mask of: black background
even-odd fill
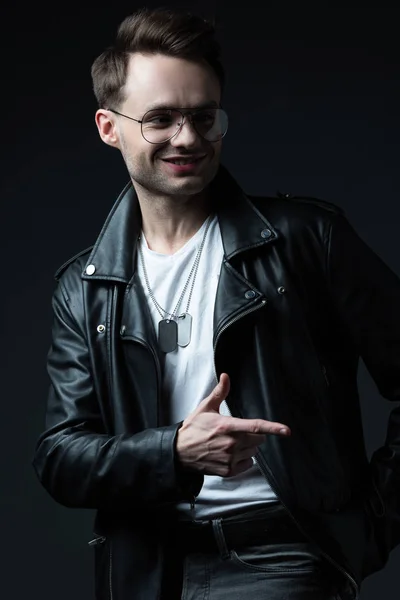
[[[95,103],[91,88],[90,67],[94,58],[112,41],[119,21],[141,4],[135,2],[89,3],[3,5],[1,22],[2,140],[1,183],[2,328],[1,359],[2,400],[1,438],[1,515],[2,559],[1,596],[8,599],[87,600],[93,598],[91,534],[92,511],[68,509],[56,504],[37,483],[31,464],[35,442],[43,427],[47,380],[45,361],[50,338],[53,273],[65,259],[93,243],[118,192],[128,179],[120,153],[101,143],[94,121]],[[215,17],[227,75],[224,104],[231,118],[223,152],[223,161],[248,193],[275,194],[277,190],[325,198],[342,206],[359,233],[396,273],[400,274],[398,166],[399,152],[400,59],[396,9],[372,3],[367,8],[319,2],[318,6],[283,3],[276,5],[246,1],[243,5],[205,2],[169,3],[169,7],[183,6],[207,17]],[[390,403],[380,397],[370,377],[361,364],[360,387],[368,453],[383,442]],[[366,580],[360,600],[398,599],[397,573],[400,565],[400,552],[396,548],[384,570]]]

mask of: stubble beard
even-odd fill
[[[151,194],[159,195],[178,196],[184,196],[198,194],[204,190],[214,178],[217,173],[219,166],[219,158],[214,156],[212,160],[203,171],[202,176],[190,177],[176,177],[175,179],[162,172],[162,167],[158,158],[152,163],[148,162],[147,157],[140,155],[134,158],[123,147],[122,152],[124,161],[130,177],[134,185],[137,184],[142,188]]]

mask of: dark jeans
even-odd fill
[[[239,517],[240,532],[238,545],[234,544],[235,536],[229,535],[231,543],[227,544],[224,534],[224,519],[210,522],[215,543],[205,543],[203,537],[199,536],[199,548],[197,548],[197,534],[182,537],[178,535],[175,541],[183,553],[179,559],[176,552],[169,554],[170,564],[166,573],[165,590],[162,600],[340,600],[339,589],[339,575],[318,552],[318,548],[299,533],[293,535],[293,542],[290,533],[293,523],[289,527],[285,534],[285,521],[281,527],[283,507],[272,508],[272,514],[267,514],[266,523],[275,522],[274,529],[268,541],[268,528],[261,542],[243,543],[243,532],[257,530],[252,519],[252,512]],[[258,520],[259,528],[263,532],[264,521]],[[277,521],[270,521],[275,516],[279,517]],[[279,540],[281,530],[283,540]],[[258,519],[260,511],[256,511]]]
[[[335,582],[328,577],[320,558],[316,557],[314,548],[308,543],[291,543],[251,546],[231,551],[229,558],[223,559],[217,554],[189,554],[184,559],[182,592],[178,599],[187,600],[336,600],[340,598]]]

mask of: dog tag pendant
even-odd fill
[[[175,320],[168,319],[164,319],[159,322],[158,327],[158,341],[161,352],[168,353],[173,351],[177,348],[178,330],[177,324]]]
[[[192,316],[188,313],[182,313],[178,318],[178,333],[177,342],[179,346],[184,347],[190,343],[191,339],[192,320]]]

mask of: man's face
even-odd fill
[[[151,144],[142,137],[140,124],[114,114],[118,141],[117,145],[121,151],[134,185],[138,185],[151,193],[173,196],[192,195],[200,192],[213,180],[218,168],[221,149],[221,141],[211,142],[204,140],[195,130],[187,116],[179,133],[168,141],[160,144]],[[148,110],[158,106],[172,108],[194,109],[205,106],[218,106],[220,102],[220,86],[217,78],[210,66],[186,60],[159,55],[135,54],[131,56],[125,91],[125,100],[122,105],[116,108],[121,113],[140,120]],[[173,164],[170,159],[186,158],[192,156],[197,157],[193,168],[180,168]]]

